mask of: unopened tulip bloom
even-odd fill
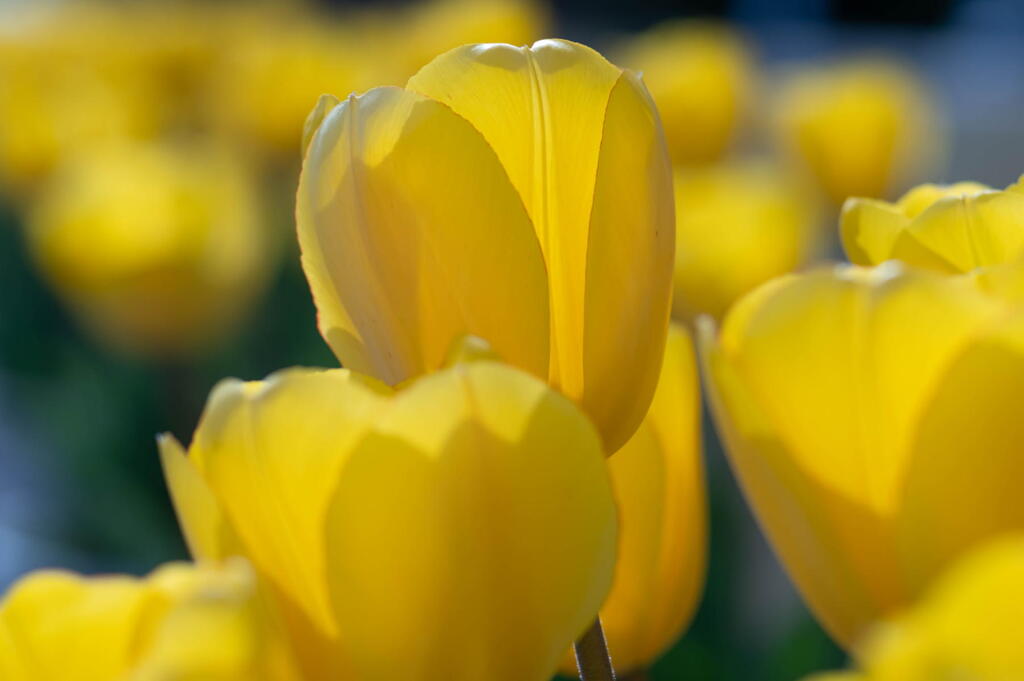
[[[736,133],[751,96],[753,73],[752,60],[741,37],[724,25],[694,21],[672,21],[657,26],[636,38],[623,48],[621,59],[624,64],[641,71],[660,112],[672,158],[678,164],[707,163],[721,158],[735,140]]]
[[[657,113],[638,75],[615,67],[591,49],[568,41],[546,40],[521,48],[498,44],[462,46],[437,58],[410,80],[406,89],[380,88],[314,112],[297,199],[297,220],[304,267],[317,305],[321,332],[343,365],[393,384],[440,367],[453,340],[468,333],[486,339],[503,359],[542,378],[580,405],[596,424],[610,453],[630,438],[647,411],[657,378],[669,316],[674,235],[671,170]]]
[[[612,589],[600,612],[612,661],[619,676],[646,669],[675,643],[691,620],[701,596],[707,556],[707,517],[700,440],[700,407],[698,379],[692,341],[684,326],[671,326],[660,381],[648,415],[633,438],[608,461],[620,518],[619,553]],[[563,663],[563,673],[570,676],[574,668],[571,663]]]
[[[688,322],[703,313],[719,318],[738,297],[771,278],[791,271],[804,264],[816,250],[819,240],[817,219],[819,213],[813,195],[793,176],[765,162],[735,162],[726,164],[677,172],[675,185],[676,207],[676,258],[674,280],[673,317]]]
[[[965,551],[998,533],[1024,527],[1024,500],[1018,488],[1024,472],[1024,427],[1018,408],[1024,398],[1024,315],[978,289],[972,279],[911,270],[890,263],[874,269],[846,266],[776,279],[743,298],[730,311],[717,338],[707,324],[702,329],[702,348],[713,407],[733,466],[748,499],[779,556],[818,619],[840,644],[850,646],[876,621],[912,603],[934,579]]]
[[[973,182],[961,182],[946,186],[927,184],[914,188],[894,203],[852,197],[844,205],[841,222],[841,231],[844,248],[851,261],[858,264],[871,265],[896,258],[910,265],[949,273],[968,272],[976,268],[1014,262],[1024,258],[1024,190],[1019,183],[1001,191]]]
[[[164,566],[145,579],[117,576],[86,578],[62,571],[42,571],[29,574],[14,585],[0,603],[0,677],[7,681],[163,681],[171,679],[186,681],[280,681],[267,664],[266,632],[260,629],[253,574],[244,562],[236,561],[219,568],[173,564]]]
[[[922,85],[915,76],[898,65],[880,61],[850,61],[826,67],[803,70],[793,74],[782,84],[775,105],[774,122],[781,144],[791,157],[805,168],[831,200],[838,205],[849,196],[885,197],[897,183],[905,182],[934,160],[941,147],[935,128],[936,115]]]
[[[28,218],[27,235],[32,254],[43,275],[90,332],[114,348],[155,357],[190,353],[234,328],[260,290],[269,271],[271,242],[263,227],[252,181],[239,158],[211,149],[145,145],[116,145],[78,156],[53,179]]]
[[[851,673],[847,678],[865,681],[934,681],[938,679],[969,679],[973,681],[1003,681],[1024,678],[1024,648],[1020,645],[1024,632],[1024,540],[1017,534],[988,543],[959,562],[934,585],[923,598],[908,611],[876,628],[861,645],[862,674]],[[815,676],[813,681],[821,681],[828,676]]]
[[[421,377],[393,395],[384,385],[345,370],[286,370],[262,382],[225,381],[214,389],[187,456],[170,436],[160,441],[166,475],[190,548],[198,558],[216,559],[236,553],[248,558],[266,583],[306,681],[418,679],[422,681],[548,681],[566,648],[591,624],[610,586],[615,557],[616,514],[603,453],[595,428],[571,402],[529,374],[492,361],[475,361]]]

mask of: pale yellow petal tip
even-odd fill
[[[501,361],[500,357],[487,340],[471,334],[467,334],[460,337],[453,342],[446,356],[443,366],[446,368],[465,363],[481,361]]]
[[[327,114],[340,104],[341,100],[335,96],[330,94],[322,94],[319,98],[315,106],[306,119],[304,124],[301,143],[301,150],[302,158],[305,158],[307,152],[313,137],[316,133]]]
[[[832,271],[836,279],[868,287],[877,287],[882,286],[905,274],[905,268],[902,263],[896,260],[889,260],[874,266],[864,266],[856,264],[836,264]]]

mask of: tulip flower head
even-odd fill
[[[675,163],[687,165],[708,163],[720,159],[732,144],[751,95],[753,75],[752,60],[741,37],[724,25],[695,21],[670,21],[655,27],[629,42],[622,51],[622,62],[641,71],[660,112],[670,152]]]
[[[1024,528],[1024,505],[1017,484],[1024,472],[1024,427],[1017,411],[1024,396],[1024,315],[978,289],[973,279],[902,270],[895,262],[873,269],[846,266],[776,279],[743,298],[727,316],[717,337],[707,323],[702,328],[702,348],[711,400],[735,473],[773,546],[815,615],[839,643],[850,647],[875,622],[912,603],[959,555],[998,533]]]
[[[684,326],[671,326],[660,381],[648,415],[633,438],[608,461],[620,519],[619,554],[613,585],[600,613],[612,661],[620,677],[650,667],[683,633],[695,612],[701,596],[707,556],[707,517],[700,440],[700,403],[697,371],[692,342]],[[570,661],[562,665],[563,674],[573,676],[574,665]]]
[[[720,318],[735,299],[765,281],[793,270],[805,263],[815,251],[818,241],[818,212],[812,192],[808,192],[798,180],[780,169],[761,162],[742,162],[677,172],[675,185],[676,207],[676,258],[674,280],[673,317],[689,322],[702,313]]]
[[[674,232],[671,170],[657,113],[638,75],[615,67],[591,49],[568,41],[546,40],[521,48],[501,44],[467,45],[441,55],[411,79],[405,89],[378,88],[314,115],[297,198],[297,222],[304,267],[317,305],[321,332],[343,365],[393,384],[440,367],[453,340],[469,333],[487,340],[504,360],[547,381],[582,407],[601,432],[607,452],[613,452],[631,436],[646,413],[657,379],[669,316]]]
[[[893,204],[871,199],[851,198],[844,205],[841,222],[842,241],[848,257],[856,264],[871,265],[896,258],[910,265],[947,273],[968,272],[976,268],[1010,263],[1024,259],[1024,190],[1019,183],[1000,192],[975,182],[961,182],[946,186],[927,184],[916,187]]]
[[[29,217],[27,237],[34,258],[43,275],[90,332],[115,349],[156,357],[191,353],[230,330],[242,317],[266,278],[271,251],[270,236],[262,230],[252,180],[237,157],[207,148],[181,148],[163,145],[115,145],[77,156],[52,180]]]
[[[247,556],[266,585],[270,603],[303,681],[423,679],[443,681],[548,681],[564,651],[593,620],[610,586],[616,546],[616,514],[602,449],[594,427],[571,402],[531,375],[495,362],[475,360],[415,380],[396,393],[376,381],[345,370],[288,370],[261,382],[224,381],[214,390],[187,456],[171,437],[162,438],[161,449],[169,486],[191,550],[198,558],[215,559],[237,554]]]
[[[234,561],[221,568],[175,564],[164,566],[145,579],[118,576],[87,578],[60,571],[39,571],[19,580],[0,603],[0,677],[7,681],[160,681],[171,679],[186,681],[278,681],[268,663],[257,612],[253,573],[243,561]]]
[[[776,103],[773,121],[783,149],[815,179],[825,194],[837,205],[850,196],[884,197],[895,185],[906,181],[929,165],[942,148],[934,131],[936,114],[922,85],[914,75],[892,62],[859,60],[841,63],[829,67],[808,69],[796,72],[781,85]]]

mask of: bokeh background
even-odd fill
[[[735,296],[773,274],[840,256],[834,236],[840,201],[849,193],[894,198],[916,181],[971,179],[1003,187],[1024,171],[1024,4],[1013,0],[694,0],[585,1],[435,0],[424,2],[58,2],[0,1],[0,589],[27,570],[45,566],[142,573],[185,552],[159,471],[154,435],[169,430],[188,442],[208,390],[225,375],[256,379],[286,365],[333,366],[336,362],[316,332],[314,308],[299,265],[291,210],[301,157],[302,121],[323,91],[341,96],[381,84],[400,84],[435,54],[465,42],[524,42],[551,35],[587,42],[621,65],[642,69],[661,109],[676,165],[680,212],[676,315],[685,322],[702,312],[720,316]],[[651,672],[654,679],[788,680],[843,664],[843,657],[809,616],[760,535],[728,470],[713,429],[706,422],[705,453],[710,486],[711,548],[706,594],[691,629]]]

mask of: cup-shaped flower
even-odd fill
[[[891,263],[871,270],[848,266],[776,279],[743,298],[727,316],[717,340],[707,324],[702,330],[702,350],[714,409],[735,473],[772,544],[814,613],[838,642],[849,647],[873,622],[910,603],[961,553],[999,532],[1024,527],[1024,502],[1017,485],[1024,473],[1024,423],[1017,412],[1024,395],[1024,315],[978,289],[971,278],[908,270]]]
[[[862,198],[849,198],[844,205],[841,220],[841,237],[847,255],[855,264],[874,265],[894,258],[913,266],[949,273],[967,272],[980,267],[1005,264],[1024,259],[1024,187],[1019,183],[1001,191],[973,182],[961,182],[945,186],[927,184],[915,187],[894,203]]]
[[[675,643],[690,622],[701,597],[707,556],[707,513],[700,439],[700,404],[698,379],[692,341],[684,326],[671,325],[661,375],[652,405],[643,423],[631,440],[608,461],[620,520],[618,557],[612,589],[600,612],[612,662],[620,677],[647,668]],[[571,663],[563,662],[563,673],[573,675]]]
[[[272,243],[261,222],[252,180],[238,157],[212,148],[145,145],[103,147],[75,157],[51,183],[29,216],[27,235],[32,254],[43,275],[92,334],[116,349],[157,356],[190,353],[234,328],[261,289],[268,273]]]
[[[614,67],[592,49],[567,41],[545,40],[523,49],[502,44],[468,45],[439,56],[410,80],[406,89],[380,88],[314,112],[297,201],[297,222],[304,267],[317,305],[321,332],[343,365],[393,384],[440,367],[453,340],[469,333],[487,340],[504,360],[545,380],[582,407],[596,424],[608,453],[617,450],[634,432],[646,412],[656,383],[669,316],[674,232],[671,170],[657,113],[637,74]]]
[[[774,107],[773,122],[782,148],[815,179],[825,194],[837,205],[850,196],[884,197],[896,184],[910,180],[934,161],[942,151],[941,136],[936,133],[936,115],[923,86],[915,76],[897,64],[881,61],[852,60],[828,66],[799,70],[782,82]]]
[[[622,63],[641,71],[660,112],[671,156],[677,164],[695,164],[712,162],[722,157],[733,143],[752,92],[753,69],[752,60],[742,38],[727,26],[703,21],[670,21],[659,25],[637,37],[624,46],[621,55]]]
[[[908,611],[874,629],[859,648],[863,672],[834,677],[865,681],[933,681],[937,679],[970,679],[974,681],[999,681],[1024,678],[1024,651],[1020,644],[1024,631],[1024,621],[1020,616],[1024,609],[1024,540],[1017,534],[992,541],[959,561]],[[813,681],[821,681],[831,677],[818,675]]]
[[[345,370],[287,370],[255,384],[226,380],[214,390],[187,457],[173,438],[161,440],[165,472],[190,548],[197,557],[217,558],[239,552],[248,558],[265,581],[305,681],[411,679],[457,681],[481,679],[547,681],[565,649],[592,622],[610,586],[615,557],[616,514],[603,453],[595,428],[570,401],[527,373],[490,361],[475,361],[423,376],[392,395],[384,385]]]
[[[764,162],[751,161],[731,163],[677,172],[675,186],[676,208],[676,257],[674,279],[673,317],[688,322],[702,313],[720,318],[737,298],[767,280],[794,270],[810,259],[819,244],[818,209],[814,194],[791,174]]]
[[[176,678],[185,681],[277,681],[286,677],[276,675],[268,664],[269,647],[259,618],[253,571],[243,561],[233,561],[222,567],[169,564],[144,579],[118,576],[87,578],[61,571],[39,571],[20,579],[0,602],[0,677],[7,681],[159,681]]]

